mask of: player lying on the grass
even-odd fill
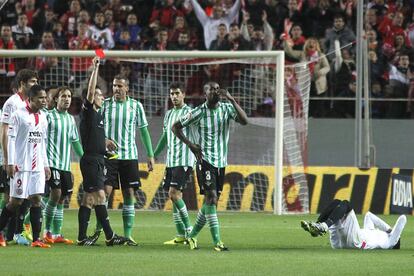
[[[301,221],[301,226],[304,230],[309,232],[313,237],[322,236],[329,231],[330,237],[330,241],[332,248],[337,249],[347,248],[356,249],[400,249],[400,237],[407,220],[405,215],[401,215],[397,220],[393,228],[392,228],[384,221],[370,212],[367,212],[364,218],[364,227],[361,229],[354,211],[348,201],[335,199],[323,211],[318,218],[317,222]]]
[[[94,206],[97,220],[101,224],[106,237],[106,246],[125,245],[129,239],[116,235],[111,228],[105,203],[106,199],[104,189],[105,168],[104,167],[104,157],[106,153],[105,140],[105,134],[103,121],[103,117],[99,111],[103,102],[103,96],[101,91],[96,87],[99,65],[99,60],[96,56],[93,60],[93,69],[88,86],[86,95],[83,95],[83,103],[80,115],[80,130],[82,145],[84,150],[84,154],[80,161],[80,167],[83,179],[83,185],[84,193],[78,215],[79,230],[77,244],[81,246],[89,246],[94,245],[99,236],[95,237],[87,237],[87,231],[92,207]]]
[[[200,188],[200,193],[205,195],[203,207],[199,210],[192,232],[188,235],[188,242],[191,249],[198,249],[196,237],[207,221],[209,226],[214,245],[214,250],[219,251],[227,251],[220,237],[220,230],[216,207],[218,199],[223,188],[225,169],[227,165],[227,159],[230,121],[233,120],[243,125],[247,124],[247,115],[227,90],[221,89],[218,83],[214,82],[209,82],[203,86],[206,99],[205,103],[197,107],[182,117],[173,125],[172,130],[177,137],[191,149],[197,159],[197,175]],[[191,126],[195,126],[198,132],[200,144],[196,144],[189,140],[183,133],[183,128]],[[225,97],[230,103],[220,102],[220,97]]]
[[[48,243],[58,243],[73,244],[71,240],[64,238],[61,232],[63,222],[64,206],[64,200],[72,194],[73,188],[73,176],[71,172],[71,150],[72,146],[76,154],[81,157],[83,153],[74,117],[68,113],[72,98],[72,91],[67,87],[59,87],[55,96],[56,107],[47,112],[48,126],[48,141],[47,152],[51,174],[51,178],[46,184],[50,191],[49,198],[45,208],[45,220],[44,241]]]
[[[186,205],[182,197],[182,191],[185,187],[190,176],[193,172],[193,168],[195,161],[194,155],[188,147],[174,135],[171,129],[174,123],[181,117],[189,112],[192,109],[184,103],[185,93],[178,83],[171,83],[169,91],[171,101],[174,107],[165,114],[163,126],[163,131],[156,148],[154,152],[156,158],[167,145],[166,169],[162,187],[167,190],[170,198],[173,203],[173,220],[176,226],[177,234],[174,239],[164,242],[165,245],[184,244],[186,240],[186,236],[190,233],[192,229]],[[193,128],[189,127],[183,129],[184,135],[194,142]]]
[[[3,210],[0,217],[0,231],[4,229],[10,219],[25,199],[30,199],[31,204],[30,211],[30,219],[32,227],[33,238],[32,247],[37,247],[46,248],[51,246],[44,243],[39,238],[42,224],[41,203],[41,196],[44,192],[45,186],[45,180],[50,179],[50,171],[46,152],[47,138],[47,126],[48,128],[46,114],[40,110],[46,106],[46,92],[40,85],[33,85],[28,92],[29,106],[18,108],[11,117],[8,133],[8,150],[9,154],[8,159],[7,173],[11,176],[10,187],[10,201]]]

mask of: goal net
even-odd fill
[[[207,81],[215,81],[230,92],[249,116],[249,123],[246,127],[232,123],[229,145],[228,166],[226,170],[224,189],[218,204],[218,210],[245,211],[277,211],[277,213],[307,213],[309,209],[309,199],[306,175],[307,157],[307,131],[310,78],[307,65],[299,64],[285,66],[280,52],[186,52],[180,53],[156,52],[108,51],[100,67],[98,85],[106,96],[111,96],[113,76],[120,73],[127,75],[130,81],[129,96],[138,100],[143,104],[150,126],[153,146],[155,146],[162,130],[163,115],[171,106],[168,87],[173,81],[182,84],[186,93],[186,103],[194,107],[204,103],[203,86]],[[39,71],[40,83],[45,87],[68,86],[72,88],[75,96],[80,96],[82,89],[86,89],[91,67],[92,51],[75,52],[71,51],[48,51],[42,52],[16,51],[12,54],[8,51],[2,51],[0,61],[0,82],[3,87],[13,87],[13,68],[16,73],[21,68],[31,68]],[[141,166],[142,189],[136,193],[137,201],[136,208],[147,209],[167,209],[171,207],[167,193],[161,186],[163,171],[162,162],[166,156],[160,156],[158,165],[154,173],[149,174],[145,172],[145,167]],[[184,196],[191,207],[197,208],[202,199],[198,194],[196,179],[192,177]],[[122,205],[122,196],[118,193],[111,196],[109,207],[118,208]],[[80,107],[80,100],[73,100],[71,111],[76,115]],[[138,141],[140,156],[144,156],[143,146]],[[75,193],[79,197],[82,192],[81,186]],[[278,84],[281,94],[278,96]],[[3,96],[9,94],[3,90]],[[145,158],[141,158],[140,162],[145,162]],[[79,178],[74,181],[81,182]]]

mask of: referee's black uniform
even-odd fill
[[[94,110],[92,102],[91,103],[85,98],[80,115],[80,133],[84,154],[80,161],[80,167],[83,178],[83,185],[84,191],[89,193],[104,189],[104,182],[105,178],[104,171],[104,156],[106,152],[104,127],[102,114]]]

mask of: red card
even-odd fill
[[[104,53],[103,49],[96,49],[95,52],[96,56],[97,56],[102,59],[105,57],[105,53]]]

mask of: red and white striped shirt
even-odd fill
[[[48,167],[48,161],[46,152],[48,123],[45,112],[40,111],[34,114],[30,108],[31,107],[26,106],[15,111],[12,116],[9,124],[8,137],[8,150],[10,154],[8,160],[8,165],[14,165],[17,171],[43,171],[44,167]]]

